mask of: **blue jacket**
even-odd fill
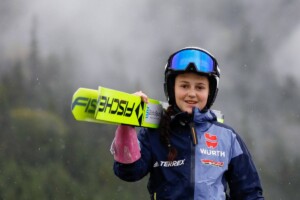
[[[186,123],[181,123],[184,113],[177,115],[171,122],[172,129],[171,144],[176,147],[178,154],[174,161],[171,162],[167,161],[168,150],[161,142],[157,129],[148,129],[144,128],[140,129],[138,137],[141,151],[141,158],[132,164],[122,164],[115,161],[114,166],[114,171],[117,176],[123,180],[128,181],[135,181],[139,180],[150,173],[148,188],[151,199],[158,199],[183,200],[187,199],[204,200],[222,200],[226,199],[249,200],[264,199],[262,195],[262,189],[257,171],[255,167],[250,154],[244,143],[238,134],[231,128],[221,123],[217,122],[216,117],[212,111],[200,114],[199,110],[195,110],[193,121],[198,138],[198,144],[193,146],[190,128]],[[230,195],[226,195],[227,185],[229,185]]]

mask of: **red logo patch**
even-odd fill
[[[224,162],[216,161],[208,159],[201,159],[201,161],[203,164],[215,166],[219,167],[223,167],[224,166]]]
[[[217,147],[218,145],[217,136],[215,135],[213,135],[209,133],[205,133],[206,146],[209,148],[213,148],[213,149]]]

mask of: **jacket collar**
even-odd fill
[[[216,115],[210,110],[205,111],[207,112],[201,112],[199,108],[194,108],[192,114],[188,114],[187,112],[178,112],[170,118],[172,119],[171,123],[179,123],[182,125],[186,125],[190,123],[190,122],[194,122],[196,126],[200,126],[200,129],[202,127],[205,129],[207,129],[211,126],[208,124],[212,124],[209,122],[215,121],[217,120]]]
[[[199,108],[194,108],[193,113],[193,120],[196,124],[200,124],[202,123],[216,121],[216,116],[211,110],[207,110],[207,111],[202,113]]]

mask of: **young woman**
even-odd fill
[[[142,128],[137,135],[134,127],[122,125],[118,126],[112,146],[112,152],[114,156],[114,172],[121,179],[127,181],[137,181],[150,173],[148,188],[151,199],[174,199],[182,200],[186,199],[209,200],[239,199],[244,200],[264,199],[262,193],[262,189],[258,174],[250,154],[240,136],[230,127],[222,123],[217,122],[215,113],[210,109],[217,95],[219,82],[220,72],[217,61],[208,51],[198,48],[184,48],[171,55],[165,68],[165,80],[164,87],[169,106],[164,112],[158,129]],[[141,96],[142,100],[147,103],[148,98],[144,93],[138,92],[134,94]]]

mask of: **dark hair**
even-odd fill
[[[162,144],[165,145],[168,150],[168,154],[167,159],[168,161],[172,161],[176,158],[177,154],[177,150],[171,143],[171,123],[172,115],[176,114],[175,113],[173,106],[170,106],[163,112],[162,117],[160,123],[159,129],[160,137]]]

